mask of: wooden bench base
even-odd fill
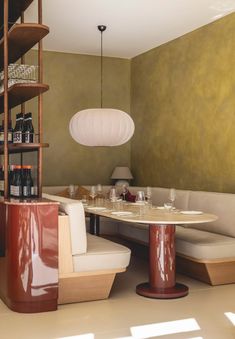
[[[62,304],[87,301],[99,300],[108,298],[115,278],[117,272],[118,273],[126,270],[111,270],[109,271],[86,272],[78,273],[73,273],[63,276],[59,276],[59,293],[58,304]]]
[[[176,261],[176,266],[177,272],[187,275],[191,277],[207,283],[211,285],[219,285],[226,284],[235,283],[235,258],[231,258],[218,260],[198,260],[191,257],[186,256],[177,254]]]

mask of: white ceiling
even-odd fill
[[[126,58],[131,58],[146,51],[176,38],[235,11],[235,0],[43,0],[43,23],[50,27],[50,34],[44,39],[44,49],[55,51],[96,55],[100,55],[100,34],[97,29],[97,25],[103,24],[107,25],[107,29],[103,35],[104,47],[104,55]],[[37,1],[34,1],[25,14],[25,21],[34,23],[37,19]]]

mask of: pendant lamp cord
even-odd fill
[[[100,67],[101,73],[101,108],[103,108],[103,31],[101,31],[101,63]]]
[[[101,93],[101,109],[103,106],[103,33],[106,29],[106,26],[104,25],[98,25],[97,27],[98,29],[101,33],[101,63],[100,67],[101,75],[101,89],[100,87]]]

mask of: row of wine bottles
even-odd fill
[[[21,113],[16,114],[16,122],[14,130],[12,127],[12,123],[13,122],[9,121],[8,126],[8,143],[33,143],[34,141],[34,129],[32,121],[32,113],[30,112],[25,114]],[[4,142],[4,119],[2,122],[2,126],[0,126],[0,145],[5,143]]]
[[[28,198],[37,196],[37,190],[35,186],[34,185],[33,180],[31,174],[32,166],[30,165],[10,165],[9,170],[9,192],[11,197],[20,198]],[[4,194],[4,167],[0,165],[0,195],[3,196]]]

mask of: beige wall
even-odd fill
[[[44,166],[43,175],[43,185],[64,185],[72,183],[87,184],[95,184],[99,183],[106,184],[110,183],[110,178],[113,168],[117,165],[125,165],[130,166],[130,143],[117,147],[108,148],[102,147],[97,148],[81,146],[74,141],[70,136],[68,127],[71,117],[78,111],[85,108],[100,107],[100,57],[74,54],[51,52],[44,52],[44,82],[50,85],[50,90],[44,96],[44,113],[43,117],[44,135],[44,141],[49,143],[50,147],[44,150],[43,162]],[[104,58],[104,66],[103,107],[109,107],[118,108],[130,113],[130,60],[115,58]],[[32,110],[33,114],[37,112],[37,102],[34,100],[27,103],[27,110]],[[32,51],[27,55],[26,62],[31,63],[35,62],[36,52]]]
[[[135,179],[135,184],[144,186],[149,185],[204,190],[235,192],[235,40],[234,36],[235,28],[235,13],[175,40],[136,57],[132,60],[131,77],[132,92],[131,90],[131,110],[136,126],[135,136],[132,140],[131,161]]]
[[[235,29],[235,13],[175,40],[129,60],[114,58],[104,58],[104,107],[116,107],[130,113],[130,102],[132,103],[131,110],[136,127],[135,133],[131,143],[119,147],[109,148],[91,148],[78,145],[69,135],[68,126],[70,119],[77,111],[90,107],[100,107],[100,57],[51,52],[44,52],[45,83],[50,84],[50,91],[44,95],[44,141],[50,143],[50,148],[44,151],[43,185],[65,185],[70,183],[91,184],[103,183],[108,184],[112,170],[117,165],[131,166],[135,179],[134,184],[183,188],[235,192],[235,59],[234,55],[235,47],[234,33]],[[26,58],[27,63],[33,63],[37,52],[33,51]],[[27,109],[36,112],[36,100],[27,104]]]

